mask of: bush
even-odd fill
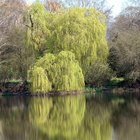
[[[114,74],[111,68],[108,68],[110,67],[106,64],[99,62],[97,62],[93,64],[88,71],[87,75],[86,76],[86,81],[87,85],[92,86],[98,86],[105,85],[107,81],[108,82],[114,75]]]

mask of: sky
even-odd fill
[[[112,14],[115,16],[117,16],[121,11],[123,7],[124,1],[125,0],[107,0],[108,4],[108,5],[112,7]]]
[[[123,4],[124,0],[107,0],[109,7],[112,7],[112,14],[114,17],[118,15],[121,11]],[[36,0],[25,0],[29,3],[31,3]]]

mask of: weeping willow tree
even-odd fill
[[[47,21],[47,16],[49,16],[49,13],[47,13],[45,8],[44,5],[43,5],[38,1],[37,1],[31,5],[28,9],[25,17],[25,21],[27,28],[27,37],[26,35],[27,42],[27,46],[33,50],[36,54],[41,53],[42,53],[46,42],[47,36],[49,33],[48,27],[47,25],[49,21]]]
[[[31,82],[31,91],[34,92],[47,92],[51,90],[62,91],[81,90],[83,89],[84,85],[84,77],[81,69],[78,62],[75,58],[75,55],[71,52],[67,51],[63,51],[56,55],[55,55],[48,53],[43,57],[38,60],[35,64],[33,68],[29,71],[29,78]]]
[[[76,8],[62,9],[56,12],[49,13],[45,9],[43,5],[38,2],[34,3],[29,10],[29,18],[30,24],[27,33],[27,41],[33,48],[35,52],[39,52],[37,56],[44,56],[38,60],[35,64],[31,71],[31,78],[29,75],[32,85],[32,92],[47,92],[51,90],[59,90],[59,91],[63,90],[67,91],[74,90],[81,90],[84,85],[84,78],[88,76],[88,72],[91,66],[96,62],[106,63],[108,55],[108,49],[106,39],[106,33],[105,16],[97,10],[93,8]]]
[[[66,97],[48,98],[41,99],[43,100],[40,104],[40,98],[39,100],[35,98],[33,102],[31,101],[29,106],[29,112],[30,120],[33,124],[35,128],[37,128],[41,132],[45,134],[50,138],[48,139],[71,139],[77,135],[80,125],[84,117],[85,107],[85,97],[83,96],[77,96],[75,97],[69,96]]]
[[[48,24],[48,28],[50,31],[50,33],[47,38],[47,52],[56,53],[60,52],[61,51],[70,51],[74,53],[81,66],[84,73],[85,75],[88,70],[90,66],[91,65],[96,61],[106,62],[108,54],[108,50],[106,38],[106,33],[105,16],[94,8],[72,8],[68,9],[59,11],[61,12],[56,13],[52,13],[48,18],[49,21],[51,20],[50,24]]]
[[[27,33],[27,42],[36,50],[38,50],[44,52],[44,51],[52,53],[58,53],[62,51],[70,51],[74,53],[81,66],[84,73],[86,73],[90,65],[94,63],[97,59],[98,60],[102,62],[106,62],[108,54],[108,50],[106,38],[106,19],[104,15],[94,8],[78,8],[62,9],[57,12],[52,13],[48,12],[42,4],[38,2],[36,2],[30,7],[28,11],[28,15],[29,27]]]

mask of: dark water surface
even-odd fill
[[[98,96],[99,97],[79,95],[77,96],[49,97],[0,97],[0,140],[140,140],[140,102],[135,99],[127,99],[116,97],[111,98]]]

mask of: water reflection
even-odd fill
[[[117,111],[114,115],[113,120],[115,132],[115,137],[116,139],[114,140],[140,140],[140,103],[136,100],[132,101],[128,102],[130,103],[122,104],[124,105],[120,106],[120,110]]]
[[[41,131],[45,134],[49,136],[49,138],[61,139],[64,137],[65,138],[72,138],[76,135],[77,135],[79,127],[83,118],[84,118],[85,106],[85,100],[84,96],[70,96],[66,97],[48,98],[46,100],[46,97],[43,101],[38,98],[34,98],[31,103],[30,106],[31,111],[29,110],[30,121]],[[37,115],[35,118],[34,116],[37,114]]]
[[[26,102],[23,100],[19,98],[18,100],[15,98],[0,98],[0,119],[2,130],[3,136],[0,140],[24,140],[25,138],[26,129],[24,128],[28,127],[28,125],[27,121],[23,121],[26,120],[26,119],[24,115],[25,110],[25,106]]]
[[[85,115],[84,120],[80,128],[78,136],[80,140],[111,140],[112,138],[112,127],[110,123],[111,111],[111,109],[109,105],[101,102],[99,103],[92,100],[93,101],[87,102],[87,106]]]
[[[37,97],[33,98],[19,98],[15,97],[5,98],[0,98],[0,140],[139,140],[140,134],[139,135],[140,127],[140,103],[136,100],[132,101],[127,101],[119,102],[123,99],[119,100],[117,99],[108,101],[104,99],[94,98],[85,98],[85,96],[67,96],[65,97],[57,97],[41,98]]]

